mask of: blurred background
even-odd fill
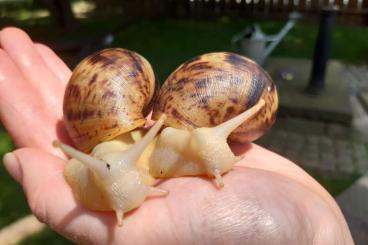
[[[364,175],[368,169],[368,27],[368,0],[137,0],[0,0],[0,28],[11,25],[24,29],[34,41],[45,43],[61,56],[71,69],[83,58],[95,51],[108,47],[120,47],[134,50],[148,59],[153,66],[161,82],[180,64],[190,58],[207,52],[228,51],[239,53],[254,59],[270,73],[278,87],[280,95],[280,110],[276,124],[269,133],[256,142],[292,160],[312,175],[336,198],[349,222],[356,244],[368,244],[368,177]],[[5,229],[14,222],[30,213],[21,189],[10,177],[1,163],[0,170],[0,229]],[[67,244],[71,243],[44,227],[42,231],[29,236],[18,244]],[[4,128],[0,124],[0,156],[14,148]]]

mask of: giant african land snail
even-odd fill
[[[201,55],[184,63],[172,73],[163,85],[153,109],[153,118],[157,119],[165,113],[168,117],[164,124],[167,126],[159,136],[155,149],[149,161],[149,171],[153,177],[168,177],[190,175],[199,175],[206,174],[211,177],[215,177],[217,186],[222,188],[223,184],[221,175],[231,169],[234,163],[241,159],[233,154],[227,142],[227,138],[230,134],[229,140],[242,143],[254,141],[266,132],[273,124],[278,104],[278,99],[276,89],[270,76],[254,62],[244,57],[231,53],[220,52]]]
[[[123,224],[122,219],[124,213],[139,206],[144,200],[147,195],[166,195],[167,191],[152,187],[152,179],[146,170],[136,165],[139,158],[162,126],[165,116],[160,119],[141,140],[135,143],[129,132],[145,124],[145,115],[150,112],[151,102],[157,88],[154,74],[150,65],[143,57],[134,52],[121,49],[107,49],[92,55],[83,60],[75,69],[66,89],[63,108],[65,125],[73,142],[80,151],[78,151],[59,142],[55,142],[64,152],[73,158],[65,165],[64,174],[76,197],[87,208],[98,211],[115,211],[119,225]],[[119,141],[103,143],[97,146],[101,142],[112,140],[118,136]],[[82,151],[87,152],[94,148],[90,156]]]
[[[77,148],[86,152],[95,147],[90,156],[57,142],[64,152],[80,161],[73,159],[66,165],[64,173],[76,196],[88,209],[104,211],[114,210],[121,225],[123,213],[139,206],[148,194],[165,195],[166,191],[153,187],[153,177],[171,177],[206,174],[216,178],[216,183],[220,188],[224,185],[220,174],[228,172],[239,158],[232,153],[227,141],[228,134],[232,133],[228,139],[239,142],[249,142],[259,137],[273,124],[278,101],[276,89],[270,77],[254,62],[238,55],[230,53],[210,53],[195,58],[183,64],[169,76],[159,93],[158,101],[153,100],[157,86],[152,68],[143,57],[133,52],[121,49],[108,49],[88,57],[75,69],[67,88],[64,100],[64,116],[68,131]],[[157,120],[156,125],[139,141],[138,131],[129,132],[144,125],[144,117],[154,102],[153,118]],[[153,140],[162,124],[168,126]],[[134,157],[124,161],[126,155],[133,155],[129,152],[134,152]],[[101,142],[111,140],[117,136],[118,140],[95,145]]]

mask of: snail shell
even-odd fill
[[[240,142],[250,142],[261,136],[274,123],[278,102],[276,87],[268,74],[254,62],[244,57],[231,53],[222,52],[205,54],[192,59],[186,62],[173,72],[164,83],[159,93],[158,101],[154,106],[153,118],[158,118],[163,114],[167,114],[166,127],[158,137],[155,149],[151,155],[149,171],[152,176],[165,178],[171,177],[199,175],[206,174],[210,177],[214,177],[217,186],[221,188],[224,184],[221,175],[229,171],[240,158],[234,155],[227,142],[228,138],[233,141]]]
[[[255,105],[261,99],[265,100],[266,105],[248,120],[230,134],[229,140],[242,143],[250,142],[258,138],[262,135],[273,125],[278,105],[278,100],[276,88],[270,76],[257,64],[251,60],[237,54],[225,52],[219,52],[205,54],[194,58],[186,62],[176,69],[167,79],[160,90],[158,101],[154,106],[153,119],[159,118],[161,114],[166,114],[168,117],[164,125],[181,129],[191,130],[201,127],[213,127],[232,118]]]
[[[124,133],[132,130],[145,124],[145,115],[149,113],[155,93],[157,89],[157,84],[154,73],[151,66],[145,58],[138,54],[128,50],[115,48],[113,49],[106,49],[91,55],[84,59],[74,70],[65,92],[63,108],[65,124],[70,137],[77,148],[85,152],[89,152],[98,143],[112,139]]]

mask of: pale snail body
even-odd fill
[[[148,113],[157,88],[154,74],[150,65],[143,57],[131,51],[120,49],[107,49],[94,54],[83,60],[75,69],[67,87],[64,99],[64,120],[69,134],[74,143],[80,151],[56,141],[55,145],[59,147],[68,155],[74,157],[65,166],[64,175],[75,196],[84,207],[97,211],[115,211],[119,226],[122,225],[123,214],[141,205],[145,198],[152,195],[166,195],[167,191],[153,187],[153,178],[149,176],[147,167],[138,164],[139,158],[144,156],[143,152],[154,138],[160,129],[166,117],[162,116],[150,130],[142,137],[131,136],[130,131],[145,124],[144,116]],[[94,147],[91,155],[85,154]],[[118,140],[113,140],[118,136]]]
[[[223,52],[204,54],[188,61],[175,70],[164,83],[160,91],[157,102],[154,106],[153,119],[165,113],[168,117],[165,122],[166,127],[158,137],[157,143],[149,161],[150,167],[150,174],[155,177],[166,177],[207,174],[208,176],[216,178],[216,182],[219,187],[223,186],[221,175],[231,169],[234,163],[241,159],[233,154],[228,144],[227,139],[237,142],[251,142],[266,132],[273,124],[278,104],[278,99],[275,85],[267,73],[254,62],[236,54]]]
[[[90,171],[88,167],[80,161],[72,157],[67,163],[64,170],[65,177],[72,188],[77,199],[87,208],[91,210],[102,211],[108,211],[112,210],[109,201],[108,195],[99,184],[98,176],[91,171]],[[100,159],[106,162],[110,162],[112,164],[117,164],[118,161],[112,161],[108,159],[115,152],[121,152],[133,147],[135,143],[142,139],[142,135],[135,139],[129,132],[111,141],[100,143],[93,149],[90,155],[95,158]],[[140,178],[146,186],[151,186],[155,183],[153,178],[148,173],[148,168],[139,164],[139,163],[144,162],[145,155],[143,153],[138,160],[134,168],[127,166],[124,168],[130,168],[130,171],[135,171],[140,174]],[[140,129],[132,132],[134,133],[141,134]],[[110,170],[114,168],[110,166]]]

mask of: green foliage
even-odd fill
[[[145,22],[132,26],[117,34],[114,46],[122,47],[137,51],[147,58],[153,66],[161,80],[168,76],[170,72],[174,70],[179,64],[192,57],[207,52],[223,50],[234,50],[230,43],[231,36],[242,26],[238,24],[230,24],[219,22],[204,22],[179,20],[175,21],[163,20],[164,21]]]
[[[134,50],[145,56],[153,65],[162,81],[182,62],[192,57],[206,52],[219,51],[236,51],[236,47],[231,45],[231,40],[232,36],[241,31],[253,22],[245,20],[231,20],[224,18],[213,21],[179,20],[163,20],[144,22],[131,26],[117,34],[114,45]],[[331,58],[354,62],[358,62],[367,61],[366,54],[368,50],[366,43],[366,38],[368,34],[368,29],[364,27],[348,26],[337,26],[333,36],[333,41],[331,53]],[[312,24],[298,23],[287,35],[283,41],[276,48],[271,56],[278,56],[302,58],[312,58],[318,29],[317,24]],[[262,29],[268,34],[276,34],[282,27],[285,22],[260,21]]]

